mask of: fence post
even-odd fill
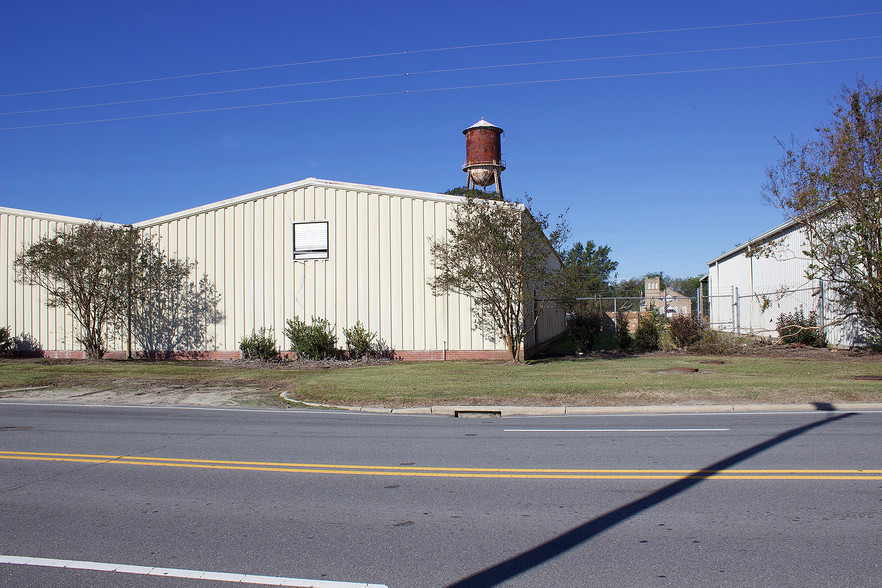
[[[738,295],[739,293],[738,287],[732,286],[733,305],[733,309],[732,313],[733,321],[733,331],[736,335],[740,335],[740,308]]]
[[[614,332],[618,332],[617,318],[617,297],[613,297],[614,305],[613,322],[614,326]]]

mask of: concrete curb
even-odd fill
[[[283,391],[279,396],[285,401],[314,408],[342,410],[356,412],[384,414],[439,415],[461,417],[530,416],[600,415],[611,414],[672,414],[776,412],[848,411],[853,410],[882,411],[882,403],[855,403],[757,404],[693,405],[604,406],[553,406],[547,407],[525,406],[471,405],[443,405],[427,407],[398,408],[376,407],[360,407],[340,405],[330,405],[301,401],[291,398]]]

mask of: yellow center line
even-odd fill
[[[719,470],[671,469],[537,469],[515,468],[474,468],[393,466],[240,461],[110,455],[0,451],[0,459],[34,461],[47,461],[193,468],[248,471],[389,476],[472,478],[549,479],[636,479],[641,480],[710,478],[740,480],[882,480],[882,470],[870,469],[741,469]]]

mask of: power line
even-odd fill
[[[0,127],[0,131],[5,131],[67,126],[182,115],[246,109],[264,107],[365,98],[407,94],[425,93],[522,85],[532,85],[573,81],[582,81],[695,73],[701,73],[782,67],[862,61],[882,58],[882,55],[873,56],[797,62],[693,69],[635,73],[598,75],[524,81],[491,83],[424,89],[394,91],[274,102],[257,104],[189,110],[167,113],[149,114],[80,121],[8,127]]]
[[[633,58],[654,57],[732,51],[802,46],[876,39],[882,38],[882,34],[870,36],[811,41],[717,48],[619,55],[537,61],[506,64],[476,66],[383,74],[281,84],[158,97],[98,103],[7,112],[0,112],[0,116],[5,115],[16,115],[121,105],[226,94],[286,88],[291,87],[371,80],[423,75],[531,66]]]
[[[288,67],[408,55],[496,47],[615,37],[708,30],[796,23],[859,17],[882,14],[881,10],[868,12],[805,18],[718,25],[713,25],[612,33],[608,33],[515,41],[477,44],[391,52],[277,64],[161,77],[54,89],[2,94],[0,98],[91,89],[174,80],[188,78],[219,75]]]

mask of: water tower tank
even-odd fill
[[[495,183],[497,195],[502,197],[501,178],[501,173],[505,168],[505,163],[501,157],[501,135],[504,130],[482,119],[462,132],[466,137],[466,161],[463,165],[463,169],[467,174],[469,189],[476,185],[484,187]]]

